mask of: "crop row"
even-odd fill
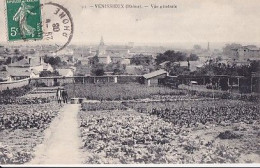
[[[148,87],[144,85],[138,84],[86,84],[79,84],[74,86],[72,85],[68,85],[65,87],[68,91],[69,98],[70,97],[78,97],[85,98],[93,100],[130,100],[135,99],[150,98],[155,95],[184,95],[188,92],[181,90],[177,90],[165,87]]]
[[[41,128],[45,129],[51,121],[57,114],[59,109],[56,103],[48,103],[50,104],[24,105],[0,105],[0,112],[1,110],[0,117],[0,130],[7,129],[20,129],[35,128],[39,129]]]
[[[202,101],[196,101],[190,100],[192,101],[167,102],[160,102],[138,103],[123,103],[127,106],[136,110],[141,113],[147,113],[151,115],[155,115],[167,121],[171,122],[175,125],[188,127],[195,126],[199,123],[205,124],[208,123],[214,124],[233,123],[245,122],[246,123],[252,123],[255,121],[260,119],[260,115],[259,111],[260,109],[260,105],[256,103],[252,103],[234,100],[224,101],[226,100]]]
[[[89,103],[85,102],[87,103],[82,103],[82,110],[85,111],[94,111],[109,110],[126,110],[127,108],[120,102],[101,102]]]

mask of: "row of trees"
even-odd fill
[[[21,60],[25,58],[24,57],[22,54],[22,56],[19,56],[7,57],[8,58],[4,61],[0,62],[0,65],[7,65],[13,62],[16,62]]]
[[[48,63],[53,66],[57,66],[61,64],[62,63],[61,58],[57,56],[58,57],[49,56],[45,55],[43,59],[45,63]]]
[[[173,50],[168,50],[163,53],[158,54],[155,60],[156,64],[158,65],[166,61],[172,62],[187,61],[196,61],[200,58],[195,54],[190,54],[190,56],[187,56],[187,54],[182,52],[177,51],[177,52]]]
[[[222,63],[214,62],[210,61],[209,64],[206,65],[195,72],[195,75],[221,75],[240,76],[244,76],[248,77],[251,76],[252,73],[255,72],[259,73],[260,71],[260,61],[253,61],[248,65],[235,65],[237,64],[227,65]]]

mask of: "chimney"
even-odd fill
[[[31,63],[31,58],[29,58],[29,66]]]
[[[42,63],[42,57],[41,56],[39,57],[40,61],[40,66]]]

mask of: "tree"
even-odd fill
[[[190,61],[195,61],[199,60],[199,57],[195,54],[190,54],[190,57],[187,59]]]
[[[5,65],[6,63],[6,65],[11,63],[12,59],[13,58],[9,57],[6,59]]]
[[[146,55],[141,54],[137,55],[134,55],[131,60],[131,64],[140,65],[147,66],[151,64],[152,64],[153,60],[153,57],[150,55]]]
[[[165,51],[162,55],[162,53],[158,54],[155,60],[157,65],[158,65],[163,62],[167,61],[174,62],[183,61],[187,60],[186,54],[181,52],[176,52],[173,50],[169,50]]]
[[[123,65],[119,63],[117,63],[113,70],[113,74],[116,75],[124,74],[125,72],[125,65]]]
[[[24,56],[19,56],[17,60],[19,61],[24,59]]]
[[[39,76],[42,77],[46,77],[51,76],[51,71],[43,71],[41,72],[40,72]]]
[[[45,55],[44,60],[45,63],[48,63],[53,66],[57,66],[61,64],[61,58],[57,56],[58,57],[51,57],[53,56],[50,57]]]
[[[18,49],[14,49],[14,53],[17,55],[20,54],[20,50]]]
[[[220,56],[219,55],[216,59],[216,62],[222,61],[222,57]]]
[[[59,76],[59,75],[58,71],[50,72],[52,71],[41,71],[39,76],[42,77],[46,77],[55,76]]]
[[[99,60],[97,55],[93,56],[95,57],[89,58],[89,61],[90,65],[95,65],[99,63]]]
[[[92,75],[99,76],[103,76],[105,71],[104,70],[104,65],[100,63],[93,65],[91,69],[91,71]]]
[[[189,75],[190,73],[189,69],[186,67],[182,67],[178,64],[170,63],[172,64],[167,64],[166,68],[170,75],[174,76],[181,75]]]

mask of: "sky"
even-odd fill
[[[53,0],[51,1],[61,4],[70,12],[73,19],[75,29],[71,43],[74,44],[81,44],[98,43],[102,35],[107,43],[125,43],[129,42],[142,43],[204,43],[208,42],[219,43],[229,42],[246,43],[256,43],[260,42],[260,24],[259,20],[260,16],[260,5],[259,0],[161,0],[159,1],[151,0],[66,0]],[[148,8],[134,9],[99,9],[91,6],[95,6],[95,4],[132,4],[145,6],[149,6]],[[0,38],[0,42],[6,42],[6,24],[4,6],[4,0],[0,0]],[[163,5],[176,5],[178,8],[164,9],[152,9],[150,4]],[[49,1],[47,0],[41,0],[42,3]]]

